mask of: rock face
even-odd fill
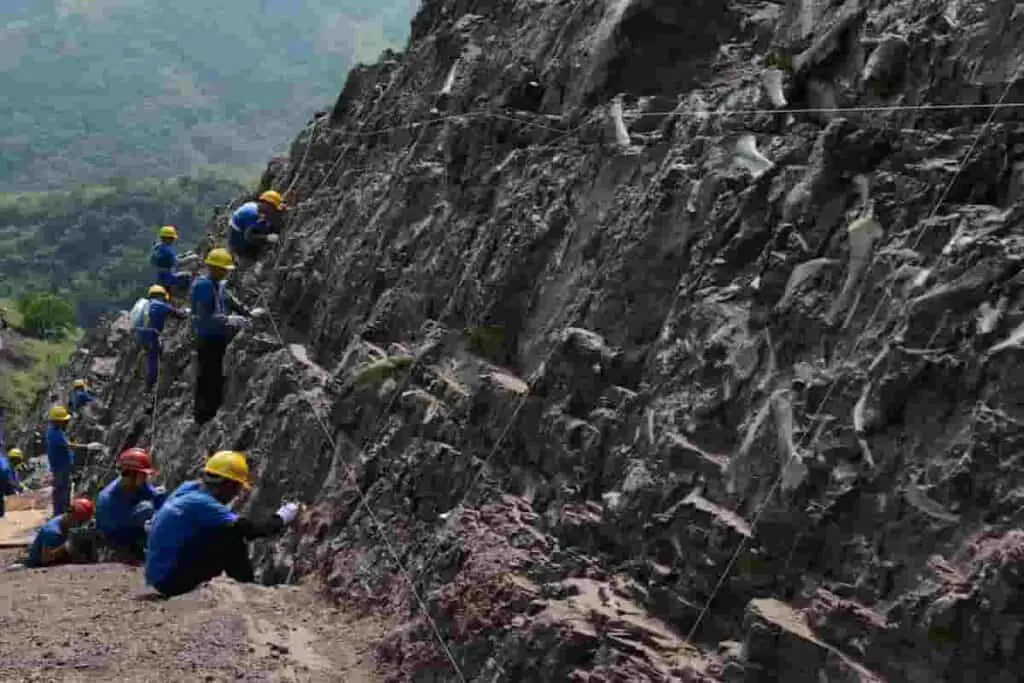
[[[664,0],[424,0],[406,52],[353,72],[334,108],[298,135],[289,158],[269,165],[263,186],[294,187],[290,222],[276,249],[235,277],[234,289],[249,305],[266,308],[228,348],[226,404],[202,430],[191,422],[189,334],[169,332],[154,421],[146,413],[138,361],[123,319],[92,331],[69,376],[95,368],[111,418],[105,438],[113,453],[132,442],[152,446],[166,482],[182,481],[216,448],[248,449],[257,482],[246,509],[269,513],[283,496],[311,505],[297,530],[255,551],[267,584],[317,575],[329,597],[401,616],[405,625],[380,643],[381,663],[395,681],[1016,681],[1021,647],[1024,378],[1016,363],[1024,329],[1021,127],[1015,110],[991,106],[1022,101],[1016,77],[1024,18],[1012,1],[681,2]],[[783,71],[783,99],[764,91],[768,64]],[[88,483],[97,487],[111,475],[109,460],[89,466]]]

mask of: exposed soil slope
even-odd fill
[[[154,601],[142,581],[139,570],[120,565],[92,565],[2,572],[0,581],[0,680],[47,682],[100,681],[163,682],[226,681],[275,682],[279,681],[377,683],[369,652],[383,629],[374,621],[354,621],[318,601],[307,587],[264,588],[218,579],[194,593],[167,601]],[[7,550],[2,557],[9,562],[17,555]]]

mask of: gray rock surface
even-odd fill
[[[267,584],[315,574],[328,597],[399,616],[405,625],[380,643],[381,662],[394,680],[460,681],[437,636],[471,681],[1019,681],[1024,420],[1019,352],[1023,326],[1021,200],[1024,136],[1017,108],[913,109],[930,104],[983,105],[1023,102],[1024,84],[1016,82],[1024,17],[1012,1],[681,2],[664,0],[424,0],[407,50],[352,72],[333,110],[297,137],[289,158],[269,165],[262,184],[293,189],[291,220],[276,250],[237,275],[232,286],[250,305],[267,307],[228,348],[226,404],[202,430],[191,423],[189,334],[169,333],[152,431],[137,357],[122,317],[90,332],[66,377],[92,373],[110,411],[104,439],[113,452],[132,443],[150,445],[169,484],[192,475],[210,450],[248,449],[257,482],[246,508],[269,513],[283,496],[311,505],[297,530],[256,550]],[[755,177],[732,153],[748,133],[771,164]],[[784,71],[785,109],[763,87],[767,56]],[[96,488],[111,476],[109,458],[90,465],[87,483]]]

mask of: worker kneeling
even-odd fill
[[[40,528],[30,548],[24,566],[31,568],[61,564],[90,562],[95,560],[96,550],[96,537],[92,530],[84,528],[93,517],[94,507],[92,501],[86,498],[76,498],[70,502],[68,511],[51,519]]]
[[[247,540],[276,534],[297,518],[299,507],[296,503],[286,503],[267,522],[257,523],[238,516],[226,506],[243,491],[250,489],[248,466],[243,452],[221,451],[210,457],[205,466],[201,480],[185,483],[172,493],[153,519],[146,549],[145,572],[146,582],[164,596],[170,597],[188,592],[205,582],[223,573],[238,581],[249,582],[254,581],[254,572],[248,555]]]
[[[249,259],[256,259],[265,245],[277,241],[282,226],[284,214],[287,208],[280,193],[270,190],[262,193],[256,202],[247,202],[233,212],[230,222],[228,245],[233,254]]]
[[[145,554],[146,538],[145,526],[164,503],[167,491],[152,486],[147,479],[155,473],[149,454],[142,448],[132,448],[122,452],[117,461],[120,476],[105,487],[96,499],[96,526],[101,533],[104,546],[104,559],[117,560],[132,563],[141,562]]]

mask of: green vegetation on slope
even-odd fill
[[[211,176],[195,178],[145,179],[134,181],[118,181],[110,185],[80,187],[69,191],[0,194],[0,298],[18,299],[33,293],[58,293],[74,306],[79,325],[88,326],[103,312],[130,304],[153,277],[148,255],[159,226],[169,223],[180,228],[183,246],[198,243],[215,206],[224,204],[245,191],[245,187],[232,180]]]
[[[347,69],[358,61],[373,61],[383,49],[403,45],[417,0],[235,0],[228,2],[186,0],[2,0],[0,8],[0,189],[54,189],[77,183],[107,182],[114,175],[141,177],[194,174],[199,166],[263,163],[270,154],[279,153],[315,110],[329,105],[341,89]]]
[[[75,349],[82,333],[79,329],[71,330],[65,337],[49,340],[35,339],[19,334],[17,330],[22,324],[23,320],[14,301],[0,299],[0,307],[4,312],[7,322],[11,327],[0,332],[0,404],[6,408],[8,427],[13,428],[28,417],[27,410],[33,405],[39,391],[43,390],[56,378],[58,369],[66,363]]]

